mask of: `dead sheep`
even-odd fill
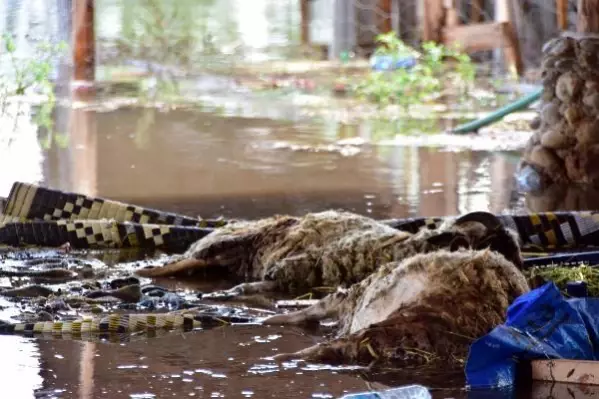
[[[435,360],[456,361],[466,356],[469,346],[473,341],[504,321],[508,305],[517,297],[530,290],[527,280],[517,267],[498,253],[487,249],[450,251],[444,250],[413,256],[402,261],[385,264],[375,273],[349,288],[329,295],[310,307],[299,311],[267,317],[262,323],[269,325],[298,325],[330,319],[338,321],[336,336],[332,340],[312,346],[295,353],[276,355],[275,360],[282,361],[297,359],[318,363],[367,365],[373,363],[397,367],[417,365]]]
[[[183,255],[175,255],[170,263],[162,267],[148,267],[135,270],[140,277],[188,276],[201,271],[219,270],[239,284],[227,292],[233,295],[272,292],[302,294],[316,287],[326,287],[349,286],[366,278],[382,264],[403,259],[418,253],[424,253],[444,248],[454,250],[461,248],[483,249],[488,247],[499,252],[518,266],[522,264],[516,236],[505,228],[495,216],[486,212],[475,212],[447,221],[436,229],[423,228],[415,234],[397,230],[386,224],[364,216],[348,212],[326,211],[315,213],[310,213],[302,217],[277,216],[250,222],[237,222],[217,230],[196,242]]]

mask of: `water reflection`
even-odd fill
[[[292,398],[308,398],[316,394],[322,397],[337,397],[346,392],[369,390],[369,385],[382,390],[399,381],[419,380],[413,373],[392,379],[383,376],[379,381],[374,375],[365,376],[362,371],[349,367],[323,367],[315,365],[291,362],[278,365],[264,358],[278,352],[294,351],[312,344],[317,337],[308,335],[300,329],[253,326],[249,327],[236,326],[213,330],[192,332],[183,334],[175,332],[159,338],[138,339],[125,345],[105,343],[98,343],[88,351],[88,343],[52,340],[39,342],[45,380],[42,388],[37,391],[56,392],[56,398],[137,397],[155,397],[160,398],[174,396],[209,397],[238,397],[249,396],[263,398],[287,397]],[[455,374],[450,382],[438,379],[434,386],[446,388],[455,382]],[[29,396],[10,396],[16,398]]]
[[[38,126],[31,120],[32,106],[25,100],[21,101],[17,99],[9,104],[0,115],[0,125],[2,129],[0,136],[0,196],[6,196],[15,180],[30,181],[40,181],[43,177],[42,165],[44,156],[44,152],[38,136]]]
[[[594,187],[578,185],[552,185],[538,192],[525,193],[525,202],[528,209],[535,212],[547,212],[569,210],[578,210],[582,211],[589,210],[596,210],[599,199],[599,189]]]
[[[1,380],[0,395],[3,397],[21,399],[34,398],[34,391],[41,388],[46,376],[44,374],[41,350],[36,342],[24,338],[8,336],[0,336],[0,346],[4,361],[0,362],[0,382]]]
[[[62,108],[57,111],[68,124],[68,145],[64,148],[55,145],[47,152],[43,165],[43,184],[62,189],[103,196],[189,214],[206,216],[260,217],[279,212],[297,214],[329,208],[344,208],[379,218],[425,215],[429,216],[461,213],[477,209],[487,209],[498,212],[519,207],[511,187],[517,159],[509,153],[474,151],[457,152],[411,146],[383,146],[350,142],[360,131],[337,124],[337,131],[319,131],[319,124],[301,125],[267,119],[235,117],[224,118],[211,113],[192,110],[161,111],[143,108],[125,108],[107,112]],[[9,169],[5,175],[7,181],[16,178]],[[25,181],[38,180],[34,176],[24,177]]]

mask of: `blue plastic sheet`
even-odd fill
[[[516,384],[516,369],[518,361],[539,359],[560,358],[580,360],[597,360],[599,353],[599,298],[581,298],[565,299],[554,283],[550,282],[517,298],[508,309],[506,321],[503,325],[498,326],[485,336],[475,341],[471,347],[465,370],[467,383],[471,389],[492,389],[512,387]]]

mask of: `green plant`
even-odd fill
[[[8,70],[3,70],[0,76],[0,82],[2,91],[11,95],[23,95],[28,88],[36,88],[45,93],[49,92],[53,87],[49,78],[52,68],[51,60],[66,49],[66,45],[63,41],[57,44],[41,43],[37,45],[32,56],[24,58],[17,57],[16,50],[16,46],[11,35],[6,33],[2,35],[3,50],[0,54],[4,60],[8,57]]]
[[[0,118],[13,117],[15,128],[20,111],[20,103],[14,97],[37,93],[41,98],[40,106],[33,118],[33,122],[47,130],[48,136],[52,136],[53,123],[51,114],[56,102],[53,83],[50,79],[52,68],[51,60],[66,49],[66,45],[63,41],[57,44],[41,43],[36,46],[33,54],[27,57],[17,57],[17,48],[11,35],[4,33],[1,38],[0,55]],[[9,113],[8,106],[16,103],[16,111]],[[49,145],[46,140],[45,146]]]
[[[376,40],[379,45],[375,50],[375,54],[380,55],[389,55],[393,57],[399,58],[403,58],[411,56],[418,56],[418,52],[400,40],[394,31],[383,34],[379,34],[376,38]]]
[[[423,43],[421,52],[410,47],[400,40],[394,32],[378,35],[377,40],[378,45],[375,51],[376,55],[390,57],[394,60],[411,57],[417,60],[416,65],[408,69],[401,68],[390,71],[374,71],[368,74],[365,79],[357,85],[356,92],[362,97],[383,106],[390,104],[399,104],[408,112],[411,105],[428,101],[449,90],[455,90],[460,97],[466,95],[475,77],[476,70],[469,56],[458,49],[431,42]]]

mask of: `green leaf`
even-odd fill
[[[4,34],[3,36],[5,43],[5,50],[9,53],[14,53],[16,50],[16,46],[14,41],[11,35],[7,34]]]

